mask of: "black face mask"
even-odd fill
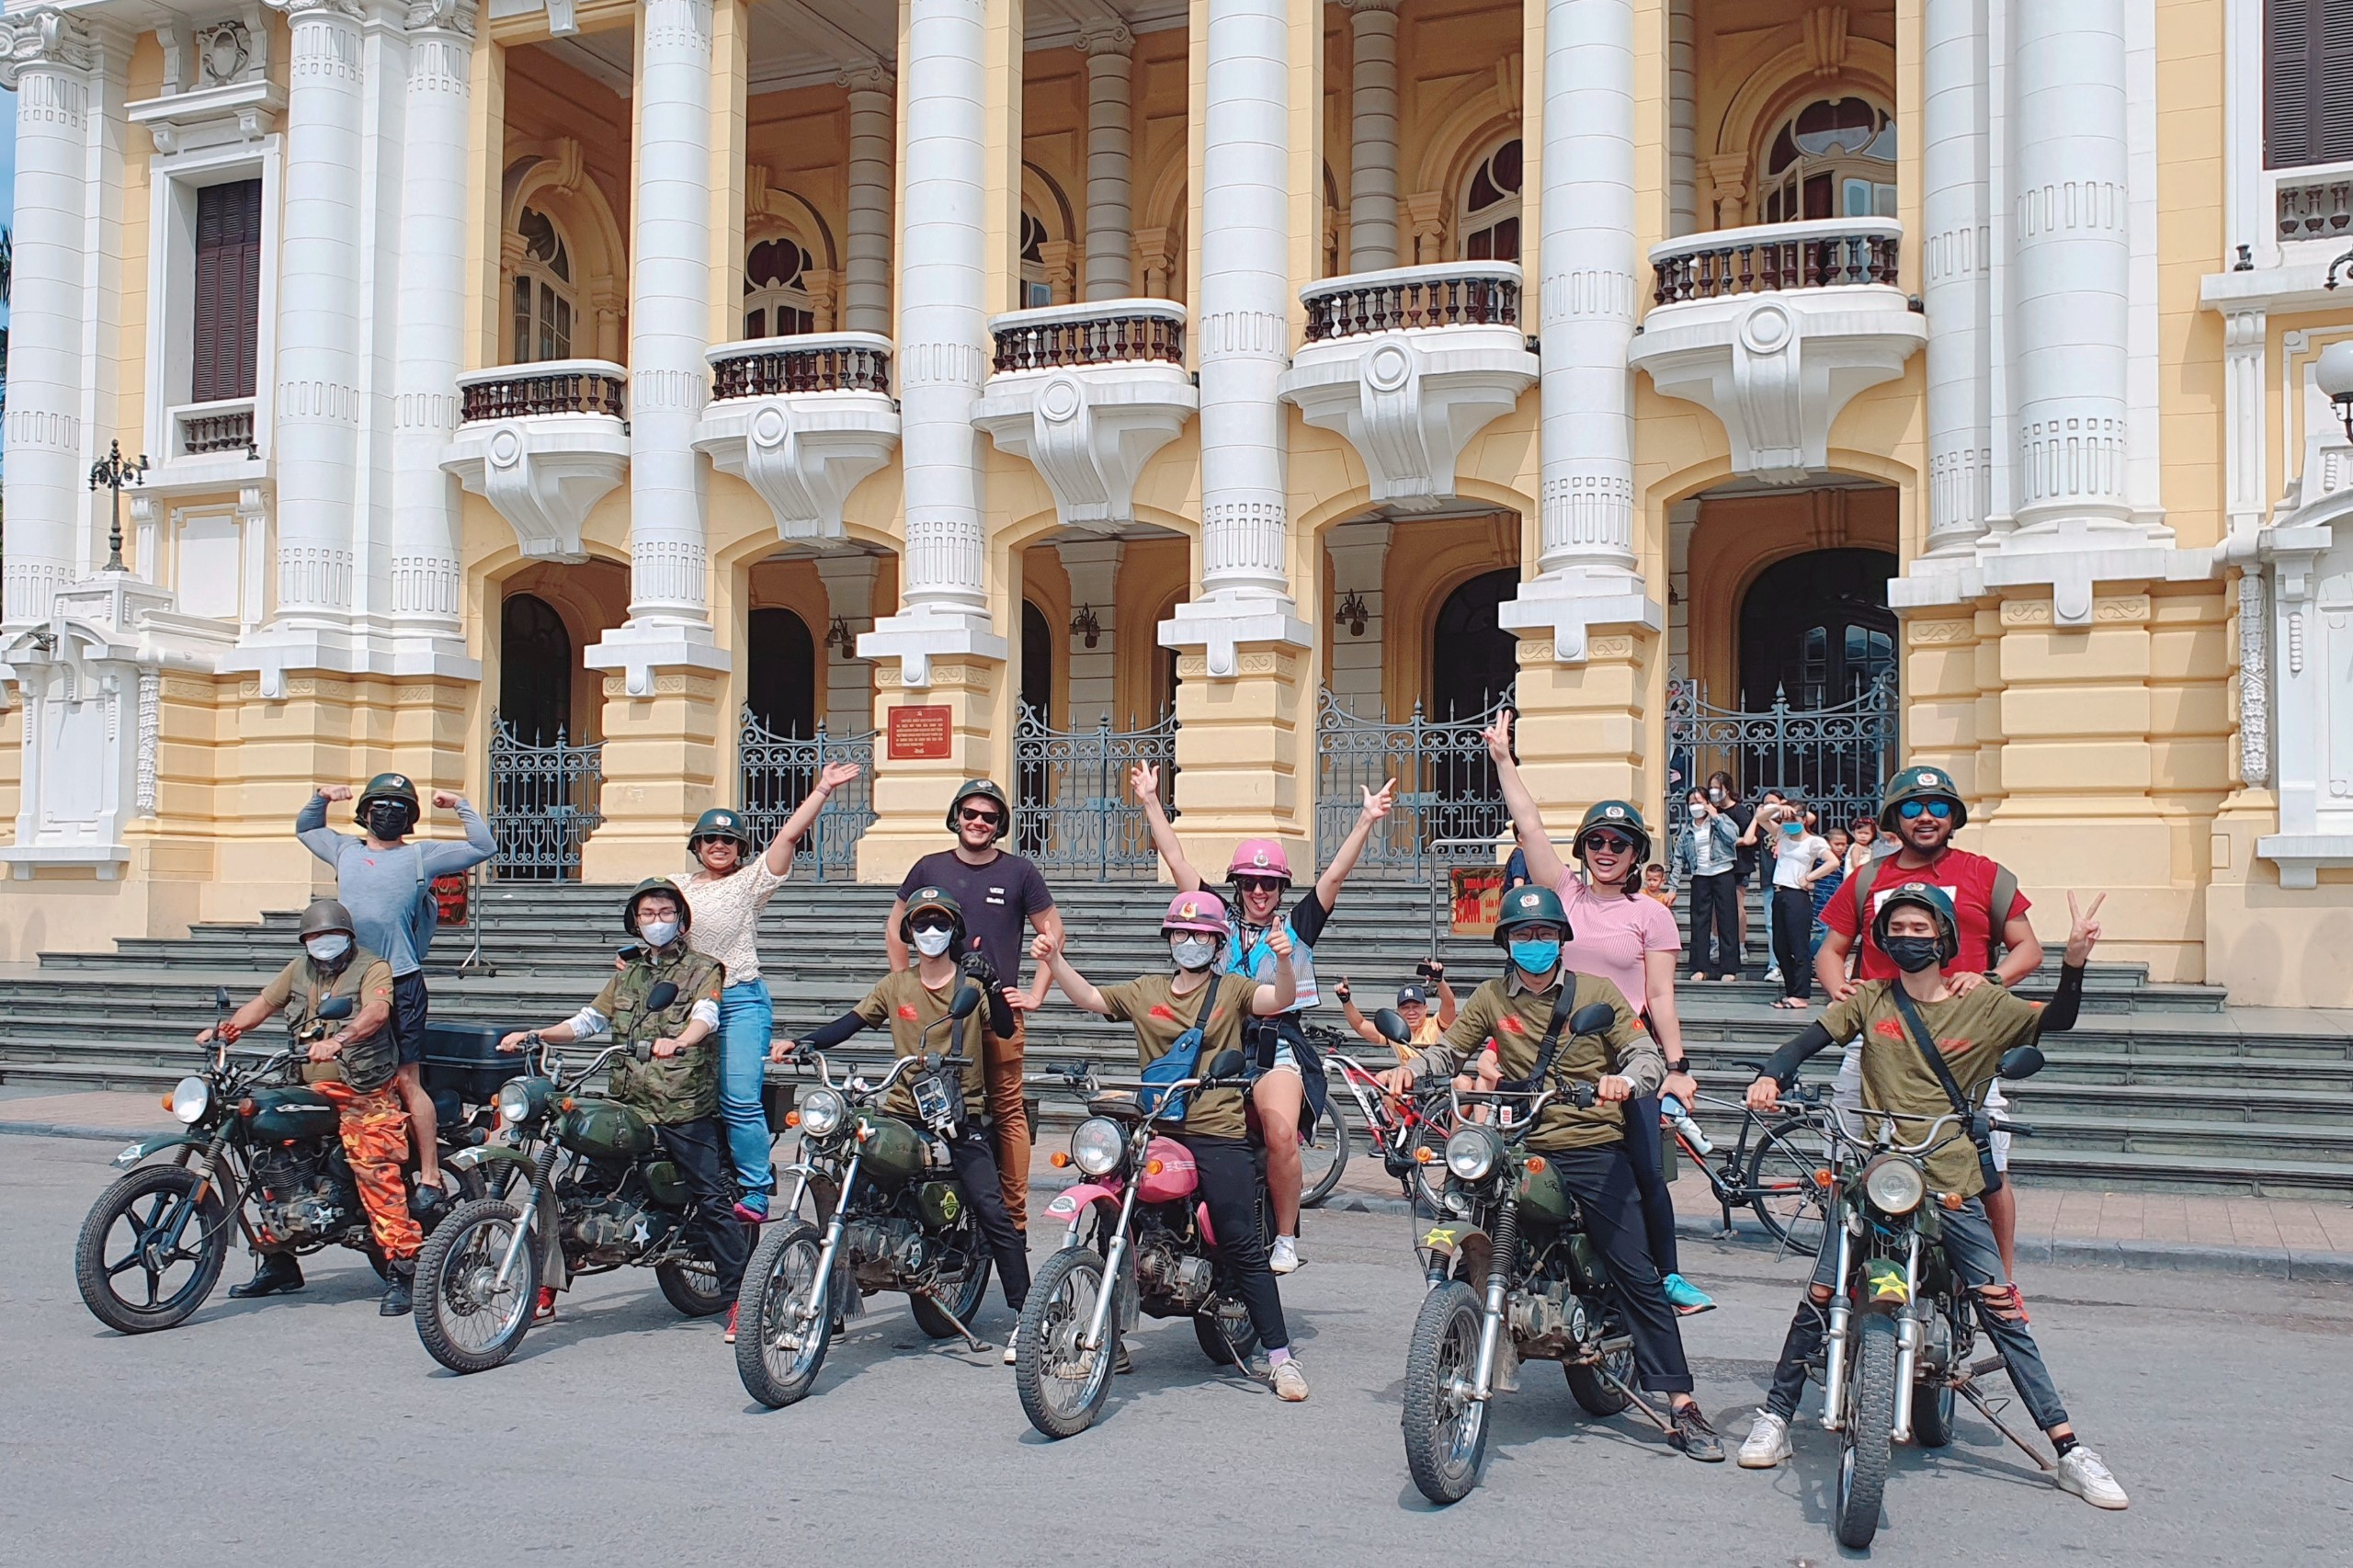
[[[1915,973],[1938,968],[1941,960],[1941,944],[1938,939],[1914,937],[1893,937],[1886,939],[1881,946],[1889,957],[1903,971]]]
[[[367,828],[372,835],[382,840],[395,840],[404,835],[409,827],[410,820],[408,809],[398,801],[380,801],[369,806],[367,815]]]

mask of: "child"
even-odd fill
[[[1671,911],[1676,906],[1677,895],[1669,884],[1666,866],[1657,863],[1652,863],[1644,867],[1643,874],[1643,892]]]

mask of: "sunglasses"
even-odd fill
[[[976,810],[966,808],[960,812],[961,819],[966,822],[984,825],[996,825],[1003,821],[1002,814],[994,811]]]
[[[1236,877],[1233,882],[1238,891],[1245,892],[1279,892],[1285,884],[1280,879],[1254,877]]]
[[[1915,820],[1925,813],[1941,821],[1949,819],[1952,808],[1950,802],[1942,800],[1915,801],[1904,801],[1898,808],[1900,817],[1907,821]]]
[[[1617,833],[1604,831],[1589,835],[1579,844],[1582,849],[1589,852],[1595,849],[1617,853],[1630,852],[1635,846],[1633,840]]]
[[[918,932],[931,930],[954,931],[953,923],[946,920],[934,918],[935,919],[919,919],[911,923],[911,929]]]

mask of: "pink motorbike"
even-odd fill
[[[1140,1314],[1191,1317],[1202,1350],[1216,1366],[1244,1368],[1257,1342],[1250,1319],[1225,1267],[1217,1261],[1208,1207],[1199,1198],[1194,1156],[1181,1142],[1154,1131],[1155,1125],[1174,1129],[1181,1116],[1164,1119],[1148,1111],[1128,1086],[1097,1078],[1082,1067],[1032,1080],[1070,1089],[1086,1103],[1090,1115],[1073,1132],[1068,1153],[1053,1156],[1054,1165],[1075,1167],[1082,1179],[1055,1197],[1045,1212],[1067,1226],[1063,1246],[1039,1269],[1019,1319],[1015,1360],[1017,1390],[1032,1426],[1050,1437],[1063,1438],[1086,1430],[1101,1413],[1120,1356],[1120,1335],[1135,1327]],[[1243,1083],[1241,1053],[1227,1051],[1212,1062],[1206,1077],[1148,1086],[1146,1097]],[[1264,1240],[1271,1242],[1261,1154],[1259,1220]]]

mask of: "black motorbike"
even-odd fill
[[[85,1220],[75,1248],[75,1278],[83,1301],[98,1320],[124,1335],[151,1332],[180,1325],[208,1300],[240,1233],[256,1254],[306,1255],[336,1244],[361,1252],[386,1278],[389,1266],[374,1239],[340,1136],[338,1109],[298,1075],[310,1046],[355,1011],[350,997],[332,997],[283,1050],[261,1050],[222,1043],[205,1048],[202,1070],[181,1078],[165,1103],[182,1129],[130,1143],[114,1161],[129,1170],[102,1193]],[[440,1124],[442,1201],[412,1202],[424,1219],[481,1190],[478,1178],[457,1164],[457,1153],[483,1141],[487,1131],[455,1104],[445,1104]],[[228,993],[215,990],[216,1030],[230,1010]],[[413,1148],[402,1168],[412,1184],[419,1168]]]
[[[905,1292],[917,1327],[933,1339],[961,1337],[976,1352],[988,1348],[967,1325],[982,1302],[991,1274],[991,1257],[949,1160],[948,1143],[962,1131],[967,1117],[961,1075],[967,1059],[953,1051],[938,1059],[924,1053],[899,1058],[875,1084],[855,1076],[836,1085],[823,1055],[809,1051],[820,1079],[790,1117],[801,1135],[801,1158],[781,1172],[797,1180],[788,1219],[770,1227],[749,1260],[739,1301],[736,1365],[747,1392],[772,1409],[797,1403],[810,1392],[833,1340],[868,1296],[885,1290]],[[977,985],[961,985],[935,1030],[970,1017],[983,1000]],[[881,1101],[904,1077],[918,1110],[914,1121],[881,1110]],[[797,1218],[804,1197],[813,1201],[818,1225]]]

